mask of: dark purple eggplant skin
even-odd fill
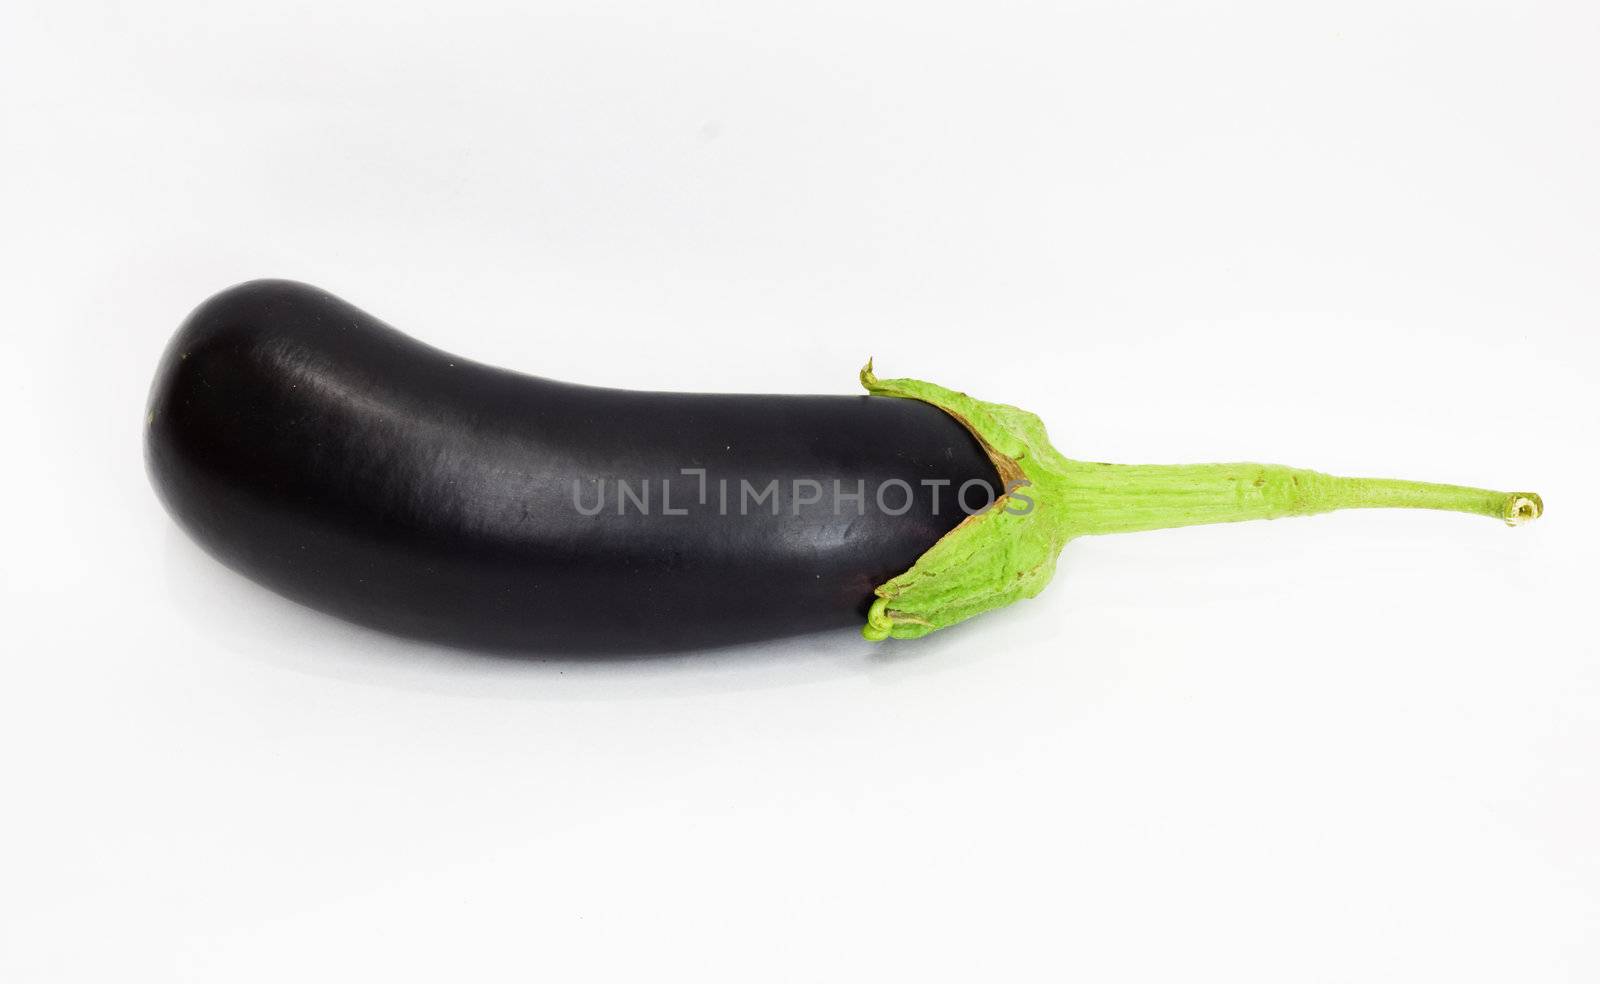
[[[1000,494],[996,470],[965,426],[931,404],[886,397],[642,392],[569,384],[490,367],[431,348],[322,290],[289,280],[259,280],[233,287],[207,300],[182,324],[160,361],[148,403],[145,448],[148,473],[166,508],[192,538],[220,561],[293,600],[361,624],[408,637],[499,652],[586,655],[663,653],[750,642],[860,625],[878,584],[903,571],[964,516],[952,503],[954,489],[975,478]],[[816,504],[720,510],[717,478],[729,478],[735,504],[740,481],[819,481],[827,491]],[[574,482],[650,481],[653,509],[618,514],[613,494],[600,514],[587,517],[574,506]],[[917,490],[910,511],[897,517],[877,508],[871,490],[896,478]],[[831,497],[834,478],[848,491],[866,482],[865,515]],[[675,516],[660,509],[660,481],[673,486]],[[936,511],[925,480],[950,482]],[[698,504],[697,468],[707,469],[708,504]]]

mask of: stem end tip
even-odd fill
[[[1542,499],[1537,493],[1523,492],[1509,495],[1502,516],[1509,527],[1523,525],[1539,518],[1544,510]]]

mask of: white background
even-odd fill
[[[0,224],[5,656],[0,687],[0,974],[7,981],[565,980],[1592,981],[1600,978],[1600,672],[1595,641],[1597,330],[1600,325],[1600,9],[1592,3],[910,3],[80,3],[10,0],[0,13]],[[687,657],[607,663],[493,658],[385,638],[283,601],[208,560],[161,511],[140,463],[143,401],[160,348],[187,311],[214,290],[259,275],[307,279],[452,352],[557,378],[645,388],[850,393],[862,360],[1038,410],[1069,456],[1122,461],[1254,460],[1544,492],[1550,514],[1525,530],[1452,514],[1378,512],[1078,541],[1045,596],[916,643],[873,646],[846,634]]]

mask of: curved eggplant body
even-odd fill
[[[481,365],[426,346],[325,292],[292,281],[255,281],[207,300],[182,326],[163,357],[150,396],[145,454],[152,481],[170,512],[213,556],[292,599],[360,623],[405,635],[478,648],[536,652],[641,653],[728,644],[861,624],[877,585],[904,571],[965,515],[954,501],[962,484],[978,480],[999,495],[997,473],[977,441],[949,414],[924,402],[886,397],[725,395],[625,391],[560,383]]]

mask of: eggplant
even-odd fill
[[[976,438],[947,413],[925,403],[865,396],[723,395],[630,391],[562,383],[486,366],[422,344],[324,291],[291,281],[265,280],[238,285],[206,301],[184,322],[164,354],[150,395],[146,444],[148,471],[166,507],[195,540],[226,564],[298,602],[389,632],[475,648],[590,653],[672,651],[772,638],[862,623],[875,587],[907,568],[963,517],[950,498],[967,483],[972,504],[1001,494],[997,474]],[[891,515],[866,498],[887,483],[890,510],[902,485],[921,491],[904,514]],[[845,496],[864,484],[862,503],[833,499],[834,480]]]
[[[323,290],[282,279],[233,286],[204,302],[179,328],[159,363],[146,413],[145,454],[151,481],[169,512],[200,545],[225,564],[300,603],[391,633],[478,649],[584,654],[667,653],[858,625],[869,639],[913,638],[1040,592],[1064,544],[1075,536],[1382,506],[1446,509],[1498,517],[1514,525],[1541,514],[1538,495],[1391,480],[1342,478],[1285,466],[1246,464],[1127,466],[1069,460],[1056,452],[1035,415],[917,380],[883,380],[864,368],[865,396],[731,395],[628,391],[558,382],[483,365],[423,344]]]

